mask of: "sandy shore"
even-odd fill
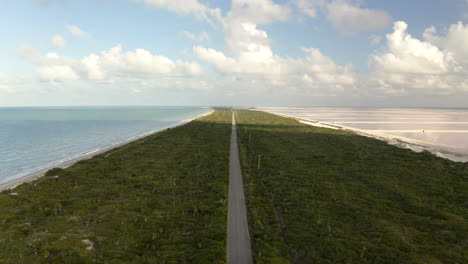
[[[65,168],[69,167],[73,165],[79,161],[89,159],[95,156],[129,143],[140,139],[166,130],[170,128],[181,126],[194,120],[208,115],[214,112],[213,108],[212,110],[207,113],[188,119],[182,121],[174,125],[148,132],[134,138],[105,147],[98,150],[92,151],[80,156],[48,167],[37,171],[22,177],[10,181],[5,183],[0,184],[0,192],[7,190],[12,189],[24,183],[31,182],[45,175],[46,172],[53,168]]]
[[[406,148],[416,152],[428,151],[440,157],[458,162],[468,162],[468,153],[462,150],[453,148],[449,146],[431,144],[427,142],[391,135],[375,132],[370,132],[366,130],[360,129],[317,121],[291,116],[274,112],[270,112],[264,108],[254,110],[262,111],[283,117],[295,119],[304,124],[315,126],[347,131],[384,141],[392,145],[402,148]]]

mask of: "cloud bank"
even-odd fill
[[[223,14],[220,9],[211,7],[199,0],[133,0],[152,8],[164,9],[185,16],[192,16],[221,35],[224,45],[213,47],[206,31],[196,34],[186,30],[174,32],[197,43],[189,42],[192,47],[185,55],[191,60],[177,60],[161,54],[155,54],[143,48],[125,51],[122,45],[76,58],[60,55],[58,51],[42,53],[29,46],[20,47],[20,54],[34,65],[36,74],[43,81],[53,83],[83,81],[102,83],[132,82],[138,91],[140,86],[177,87],[181,89],[216,90],[229,96],[244,94],[260,95],[267,94],[305,96],[366,96],[413,95],[417,94],[438,95],[464,93],[468,92],[468,39],[468,26],[462,22],[455,23],[443,29],[430,26],[422,33],[423,37],[418,38],[408,33],[408,24],[403,21],[395,21],[391,29],[392,16],[384,10],[366,8],[363,1],[339,0],[291,0],[282,2],[270,0],[232,0],[230,9]],[[368,73],[359,73],[351,63],[338,63],[330,55],[313,45],[298,47],[294,57],[282,55],[274,50],[274,41],[268,31],[270,24],[296,21],[298,14],[312,20],[321,17],[346,39],[365,33],[374,50],[368,53]],[[52,47],[56,49],[65,48],[66,42],[62,36],[56,34],[51,40]],[[76,25],[68,25],[67,29],[76,38],[90,35]],[[8,90],[10,86],[0,74],[0,90]],[[370,35],[379,30],[381,35]]]
[[[460,91],[468,91],[468,84],[466,76],[468,76],[468,68],[466,62],[466,53],[457,45],[450,45],[455,41],[461,43],[468,40],[467,27],[461,23],[451,25],[445,36],[438,36],[435,27],[431,27],[425,30],[424,35],[425,41],[417,39],[410,35],[407,31],[408,25],[402,21],[398,21],[394,23],[393,33],[386,35],[386,47],[385,52],[375,54],[370,57],[370,62],[371,66],[374,71],[371,79],[377,82],[382,89],[390,93],[404,93],[412,89],[421,89],[427,92],[445,94]]]
[[[84,80],[106,82],[113,82],[116,80],[139,80],[170,76],[187,77],[199,76],[203,73],[203,69],[198,63],[191,61],[172,60],[164,56],[153,54],[147,50],[143,49],[137,49],[133,51],[124,52],[122,45],[118,45],[108,50],[102,51],[99,55],[95,54],[90,54],[80,59],[75,59],[63,56],[56,53],[48,53],[44,55],[30,46],[22,46],[19,50],[19,54],[36,66],[36,71],[41,79],[52,82],[71,80]]]

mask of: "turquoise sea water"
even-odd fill
[[[142,135],[154,131],[179,124],[185,120],[201,115],[210,111],[207,107],[62,107],[29,107],[27,108],[0,108],[0,183],[4,183],[54,165]]]

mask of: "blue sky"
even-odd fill
[[[468,107],[468,0],[415,0],[411,1],[357,0],[235,0],[231,1],[199,0],[19,0],[5,2],[0,10],[0,81],[0,106],[43,105],[245,105],[298,106],[407,106]]]

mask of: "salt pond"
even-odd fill
[[[398,141],[401,146],[404,141],[406,146],[416,150],[420,150],[425,149],[441,156],[448,157],[455,160],[468,161],[468,109],[449,109],[427,108],[418,109],[412,108],[312,108],[258,108],[258,110],[279,114],[316,122],[311,124],[325,125],[329,125],[355,131],[369,136],[373,136],[390,141]]]

